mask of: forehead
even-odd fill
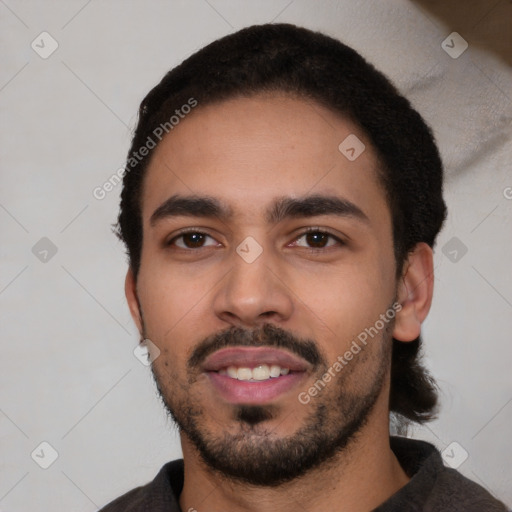
[[[372,146],[360,128],[346,119],[313,101],[299,98],[283,93],[268,93],[247,97],[241,97],[205,106],[199,105],[166,136],[155,149],[145,177],[142,198],[144,224],[148,223],[154,209],[170,197],[176,195],[217,197],[230,208],[233,218],[260,213],[268,218],[268,204],[277,197],[304,197],[310,194],[341,194],[355,204],[383,203],[385,194],[377,177],[378,160]],[[354,151],[358,153],[363,149],[360,155],[353,159]]]

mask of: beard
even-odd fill
[[[204,426],[206,417],[202,407],[190,399],[190,387],[197,379],[199,365],[210,354],[221,348],[232,346],[263,346],[283,348],[301,356],[313,365],[315,380],[320,379],[328,369],[328,364],[312,340],[301,340],[272,324],[266,324],[254,331],[234,327],[206,339],[193,351],[188,363],[189,377],[188,384],[176,385],[178,379],[170,374],[167,364],[163,375],[152,363],[152,373],[163,404],[181,432],[193,443],[207,467],[230,480],[256,486],[274,487],[305,475],[313,469],[325,467],[348,446],[365,425],[374,406],[382,392],[391,364],[391,338],[392,326],[390,322],[382,334],[382,338],[375,339],[350,362],[306,405],[310,410],[299,428],[290,436],[279,436],[265,423],[271,420],[285,421],[286,417],[278,405],[233,405],[231,419],[237,426],[234,432],[228,423],[221,428],[222,434],[214,433]]]

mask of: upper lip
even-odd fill
[[[218,350],[209,356],[205,361],[203,365],[203,371],[217,371],[231,366],[252,368],[261,364],[273,365],[277,365],[283,368],[287,368],[291,371],[306,371],[311,365],[302,358],[284,350],[267,347],[231,347]]]

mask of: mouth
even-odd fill
[[[289,374],[290,370],[289,368],[283,367],[275,364],[269,365],[264,363],[260,364],[253,368],[241,366],[242,367],[231,366],[218,370],[219,375],[226,375],[233,379],[236,379],[241,381],[258,382],[276,378]]]
[[[203,371],[208,377],[215,391],[226,401],[232,404],[264,404],[275,400],[297,386],[303,381],[312,366],[301,358],[289,352],[283,350],[264,347],[234,347],[220,350],[208,357],[203,366]]]

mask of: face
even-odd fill
[[[393,320],[389,313],[397,292],[390,211],[377,176],[377,159],[366,136],[353,124],[315,103],[285,95],[274,94],[234,99],[193,110],[157,147],[147,171],[142,196],[143,236],[141,264],[135,285],[127,286],[132,312],[142,332],[161,352],[153,363],[153,372],[163,400],[180,427],[184,450],[195,450],[206,464],[228,476],[258,485],[277,485],[329,460],[362,428],[387,390]],[[352,162],[337,147],[353,133],[365,144],[365,150]]]

